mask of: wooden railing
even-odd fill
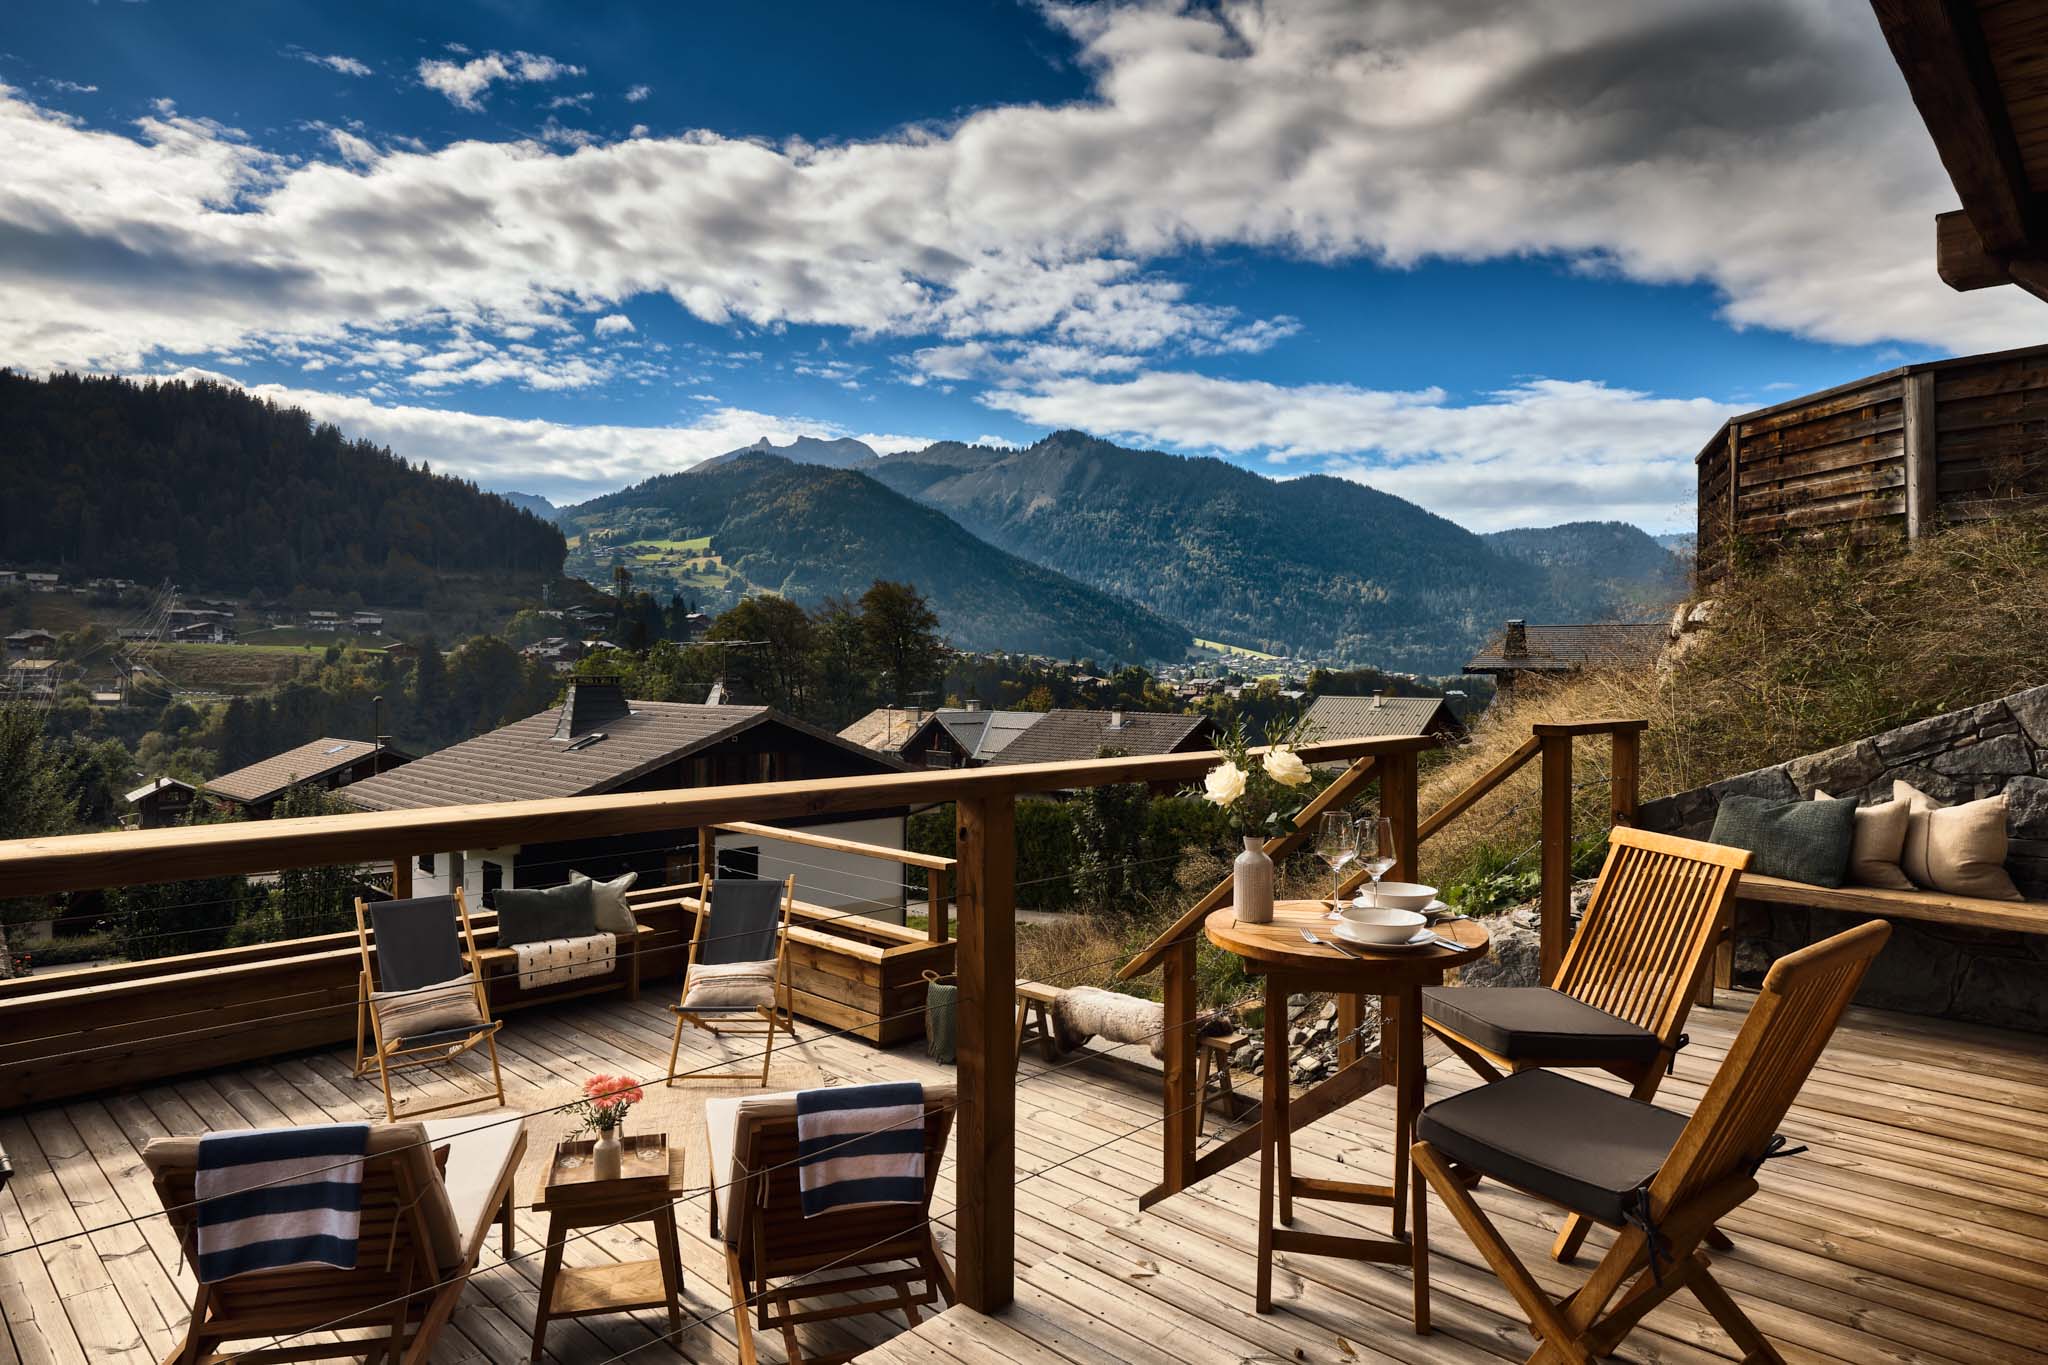
[[[1787,538],[1825,531],[1845,532],[1860,540],[1914,541],[1942,522],[1995,516],[2048,494],[2048,348],[2039,346],[1902,367],[1735,417],[1723,424],[1697,457],[1697,565],[1704,581],[1726,573],[1737,544],[1756,554]]]
[[[1496,790],[1533,760],[1540,762],[1540,975],[1548,985],[1561,965],[1568,935],[1571,886],[1574,745],[1577,738],[1607,735],[1612,745],[1609,812],[1611,824],[1634,824],[1638,799],[1642,719],[1534,724],[1530,738],[1425,819],[1417,819],[1417,756],[1436,742],[1420,737],[1392,742],[1356,760],[1295,817],[1294,828],[1265,842],[1265,851],[1276,863],[1304,846],[1322,813],[1354,803],[1378,780],[1378,814],[1392,826],[1395,861],[1388,875],[1396,881],[1416,878],[1421,845]],[[1140,1199],[1145,1208],[1257,1152],[1259,1131],[1250,1125],[1198,1156],[1197,1119],[1203,1100],[1195,1083],[1197,945],[1203,919],[1230,900],[1232,883],[1227,876],[1118,971],[1122,981],[1161,969],[1165,1018],[1163,1164],[1162,1181]],[[1337,1075],[1289,1106],[1291,1128],[1313,1122],[1371,1087],[1377,1073],[1360,1065],[1357,1038],[1364,1011],[1362,996],[1339,996]],[[1339,895],[1352,895],[1369,877],[1361,870],[1340,883]],[[1285,1059],[1268,1058],[1264,1065],[1285,1065]]]
[[[670,791],[18,840],[0,843],[0,900],[290,868],[391,860],[402,868],[418,853],[662,832],[948,802],[957,810],[953,901],[957,913],[958,1064],[956,1249],[960,1301],[983,1312],[1000,1309],[1013,1295],[1015,876],[1014,800],[1022,794],[1120,784],[1192,782],[1216,761],[1212,751],[1181,754]],[[176,1033],[181,1065],[205,1068],[220,1047],[245,1046],[251,1029],[277,1052],[310,1045],[268,1016],[300,1009],[353,1008],[350,936],[296,955],[269,944],[232,963],[164,958],[140,974],[125,965],[120,990],[159,980],[173,993],[178,1020],[158,1029]],[[8,1089],[7,1048],[38,1030],[86,1034],[106,1026],[106,992],[82,983],[72,990],[0,992],[0,1109],[20,1106],[25,1092]],[[1405,779],[1412,832],[1414,754],[1429,742],[1418,738],[1328,741],[1300,747],[1301,757],[1318,765],[1370,759],[1392,772],[1395,807]],[[39,1021],[24,1031],[8,1013],[37,1009]],[[297,1003],[281,1006],[274,996],[297,991]]]
[[[741,821],[704,827],[699,833],[699,869],[714,867],[715,833],[720,831],[887,862],[924,871],[927,875],[928,941],[934,945],[947,942],[951,909],[950,889],[956,864],[956,859],[904,849],[888,848],[805,831]]]

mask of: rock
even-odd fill
[[[2005,735],[1982,740],[1933,755],[1925,761],[1936,772],[1963,778],[2004,778],[2034,773],[2032,750],[2029,745],[2016,735]]]
[[[1312,1002],[1308,995],[1296,994],[1289,997],[1288,1014],[1290,1020],[1298,1019],[1310,1006]]]
[[[1297,1047],[1302,1045],[1308,1040],[1309,1034],[1308,1029],[1297,1027],[1290,1032],[1290,1043]]]
[[[2025,732],[2035,747],[2048,749],[2048,686],[2040,686],[2004,699],[2007,711]]]
[[[1680,603],[1674,609],[1673,614],[1667,626],[1667,638],[1674,641],[1680,638],[1686,631],[1688,622],[1688,609],[1685,603]]]
[[[1741,774],[1711,784],[1704,789],[1711,797],[1717,809],[1721,800],[1732,795],[1745,795],[1782,800],[1796,799],[1800,793],[1783,767],[1772,767]]]
[[[1884,775],[1885,764],[1871,741],[1860,741],[1796,759],[1783,766],[1800,795],[1810,794],[1815,788],[1826,789],[1834,798],[1860,794]]]
[[[1339,1013],[1335,1001],[1329,1001],[1324,1004],[1318,1016],[1322,1021],[1334,1021]]]
[[[2016,721],[2008,720],[1986,727],[1980,732],[1979,739],[1988,739],[2006,735],[2014,735],[2020,733],[2020,728]]]
[[[1686,618],[1688,626],[1696,628],[1710,624],[1718,609],[1718,599],[1704,599],[1693,606]]]
[[[1517,924],[1515,914],[1481,920],[1491,938],[1491,949],[1487,958],[1460,969],[1459,984],[1463,986],[1518,986],[1538,984],[1540,976],[1540,938],[1534,928]]]
[[[1887,782],[1895,779],[1905,781],[1937,802],[1948,804],[1970,799],[1974,793],[1974,783],[1964,783],[1955,778],[1922,766],[1907,766],[1890,770],[1887,775]]]
[[[1896,763],[1947,747],[2009,717],[2009,713],[2002,702],[1991,702],[1979,706],[1942,714],[1876,736],[1871,742],[1888,762]]]

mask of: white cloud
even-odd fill
[[[594,98],[595,92],[586,91],[571,95],[562,95],[553,97],[547,101],[544,107],[549,110],[557,110],[565,108],[586,108]]]
[[[462,63],[440,58],[421,60],[416,71],[421,84],[444,95],[458,107],[474,112],[482,110],[484,97],[493,83],[539,83],[584,74],[584,69],[543,55],[517,51],[506,53],[492,51]],[[451,43],[448,49],[462,56],[469,50]]]
[[[1143,443],[1238,454],[1263,454],[1281,463],[1350,477],[1413,501],[1478,530],[1586,519],[1624,519],[1659,528],[1689,524],[1695,487],[1692,459],[1721,422],[1744,407],[1703,398],[1667,399],[1591,381],[1530,380],[1468,403],[1454,403],[1443,390],[1386,391],[1339,384],[1297,385],[1222,379],[1185,372],[1149,371],[1122,382],[1068,376],[1022,390],[992,390],[982,401],[1038,426],[1080,428]]]
[[[99,88],[96,84],[80,83],[62,79],[53,78],[43,81],[44,85],[53,90],[63,93],[96,93]]]
[[[342,129],[328,129],[328,137],[335,148],[346,160],[360,164],[368,164],[375,161],[380,154],[376,147],[364,139]]]
[[[645,84],[635,84],[625,92],[624,99],[630,103],[642,102],[651,95],[651,87]]]
[[[298,48],[287,49],[289,54],[304,61],[321,66],[339,74],[355,77],[367,77],[373,74],[371,68],[360,60],[343,54],[321,54]]]
[[[600,317],[593,325],[592,332],[598,336],[605,336],[634,333],[635,329],[634,324],[626,315],[614,313]]]

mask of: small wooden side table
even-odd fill
[[[588,1139],[562,1141],[530,1207],[549,1214],[546,1248],[533,1331],[531,1361],[538,1365],[543,1353],[547,1325],[552,1320],[666,1307],[671,1332],[680,1332],[683,1282],[674,1202],[685,1194],[683,1147],[669,1145],[665,1134],[626,1135],[621,1179],[596,1180],[588,1163],[593,1142]],[[642,1222],[651,1224],[657,1251],[655,1258],[590,1267],[563,1268],[563,1240],[577,1229]],[[583,1165],[567,1169],[559,1163],[568,1153],[583,1157]]]
[[[1260,1130],[1260,1208],[1255,1289],[1255,1311],[1271,1312],[1272,1255],[1279,1251],[1409,1265],[1418,1254],[1407,1230],[1410,1190],[1408,1151],[1423,1084],[1420,990],[1441,983],[1446,971],[1485,958],[1491,944],[1484,929],[1468,920],[1439,926],[1436,932],[1445,944],[1401,951],[1362,949],[1358,955],[1303,940],[1303,927],[1328,940],[1335,937],[1326,902],[1280,902],[1269,925],[1241,925],[1228,905],[1209,914],[1204,929],[1212,943],[1242,958],[1247,971],[1264,977],[1265,1052]],[[1291,993],[1316,991],[1378,995],[1382,1001],[1380,1074],[1375,1086],[1393,1083],[1396,1089],[1393,1178],[1390,1186],[1298,1177],[1292,1175],[1287,1005]],[[1303,1233],[1291,1229],[1295,1199],[1318,1199],[1390,1208],[1391,1236],[1386,1239]]]

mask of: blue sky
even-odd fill
[[[1933,277],[1929,217],[1954,202],[1865,5],[1842,0],[1700,6],[1559,0],[1465,6],[1311,0],[1211,9],[990,3],[747,6],[484,4],[266,5],[52,2],[0,19],[0,157],[25,170],[0,192],[0,365],[223,376],[492,486],[575,500],[764,436],[858,434],[885,451],[943,438],[1024,443],[1063,425],[1161,449],[1220,454],[1279,477],[1324,469],[1374,483],[1478,529],[1608,515],[1667,530],[1690,523],[1690,458],[1725,415],[1913,359],[2040,339],[2031,306],[1999,295],[1955,296]]]

